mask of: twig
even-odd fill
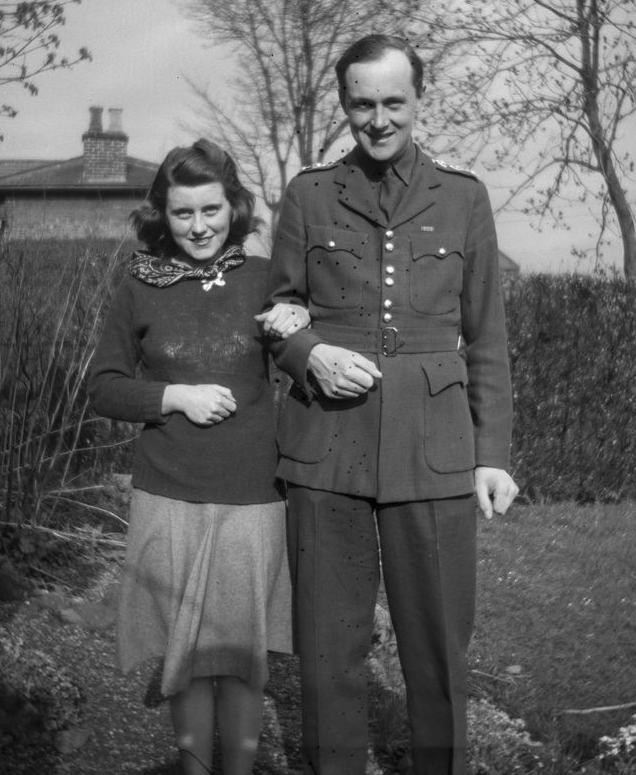
[[[90,485],[79,487],[56,489],[51,489],[46,492],[43,497],[68,495],[81,492],[92,491],[102,491],[106,489],[105,485],[100,484],[98,485]]]
[[[28,567],[33,570],[58,582],[64,585],[65,583],[61,578],[57,576],[34,565],[28,564]]]
[[[48,492],[41,497],[43,501],[51,497],[55,497],[59,500],[71,503],[108,516],[113,519],[114,519],[124,526],[128,528],[128,522],[117,514],[107,509],[81,501],[55,494],[55,493]],[[73,492],[69,490],[68,492]]]
[[[126,542],[106,537],[101,537],[92,532],[89,536],[84,536],[78,533],[70,533],[50,528],[40,525],[22,525],[23,529],[46,533],[62,540],[70,542],[77,541],[88,541],[92,543],[101,544],[122,548],[126,547]],[[9,522],[0,521],[0,526],[14,526],[14,524]]]
[[[587,715],[595,713],[611,712],[636,708],[636,702],[632,702],[623,704],[611,706],[605,706],[582,709],[568,709],[560,711],[564,715]]]
[[[511,681],[511,676],[501,676],[493,675],[476,669],[472,669],[468,672],[471,674],[487,678],[498,681],[507,682]]]

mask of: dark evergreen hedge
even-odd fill
[[[513,443],[513,471],[523,495],[533,500],[613,501],[636,495],[636,284],[617,277],[536,274],[508,280],[504,283],[515,408]]]

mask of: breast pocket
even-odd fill
[[[411,254],[409,294],[411,306],[418,312],[432,315],[445,314],[457,309],[463,281],[463,246],[456,235],[440,233],[432,234],[418,234],[410,235]]]
[[[475,465],[473,424],[469,408],[466,388],[468,381],[466,363],[457,353],[439,353],[422,356],[421,366],[425,376],[424,418],[425,422],[424,444],[427,462],[434,471],[441,473],[459,472],[473,469]]]
[[[308,226],[307,264],[308,280],[311,300],[317,305],[330,308],[353,309],[359,307],[362,299],[363,282],[361,265],[368,241],[368,236],[363,233],[320,226]]]

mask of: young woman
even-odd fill
[[[233,159],[218,146],[201,139],[190,147],[170,150],[157,173],[146,202],[132,215],[137,234],[149,249],[133,254],[127,275],[115,297],[92,368],[90,388],[94,409],[110,418],[143,423],[135,454],[131,512],[118,622],[118,660],[125,671],[151,656],[163,656],[162,693],[168,698],[183,768],[186,775],[206,775],[212,771],[213,728],[218,725],[224,775],[244,775],[252,771],[261,723],[263,689],[268,677],[267,650],[291,652],[290,589],[286,551],[283,499],[275,483],[275,419],[259,322],[271,333],[284,337],[309,323],[305,309],[283,304],[254,319],[262,301],[268,266],[266,259],[246,256],[242,243],[254,228],[254,196],[240,184]]]

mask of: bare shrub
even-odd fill
[[[95,475],[101,464],[99,450],[103,421],[90,415],[86,387],[87,372],[98,339],[103,313],[110,299],[120,256],[116,245],[49,241],[4,242],[0,248],[0,507],[5,525],[43,525],[60,503],[78,499],[96,489]]]

